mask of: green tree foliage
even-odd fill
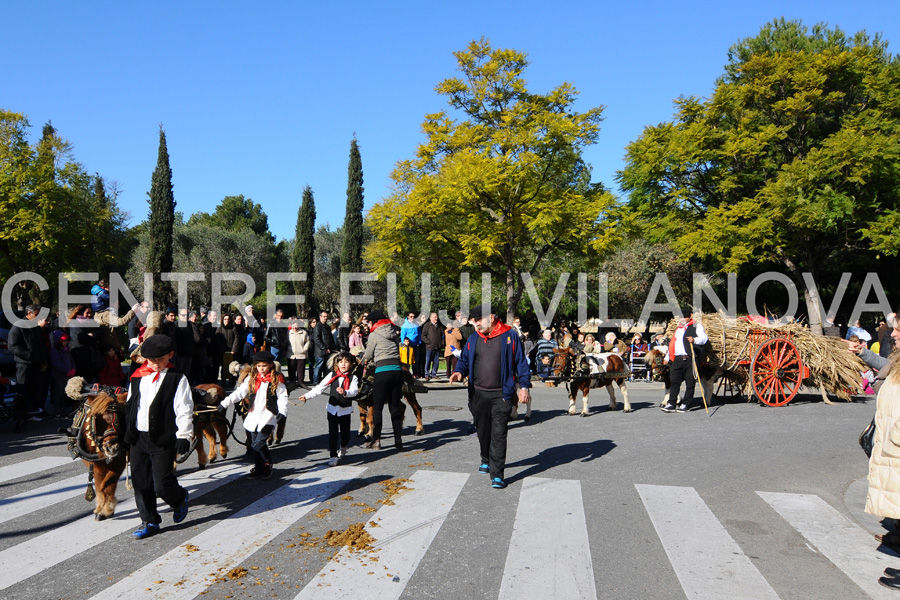
[[[818,25],[809,30],[800,23],[781,19],[764,26],[758,36],[741,41],[729,50],[729,62],[710,99],[679,98],[675,120],[646,128],[639,139],[627,147],[627,167],[619,174],[622,188],[630,193],[630,204],[651,222],[651,237],[670,240],[682,257],[715,262],[723,271],[736,271],[751,263],[781,264],[803,290],[802,272],[811,272],[816,279],[834,258],[868,252],[874,261],[877,254],[895,256],[900,249],[900,209],[897,182],[900,171],[900,63],[879,36],[871,38],[862,32],[849,36],[840,30]],[[806,302],[811,326],[819,327],[820,299],[807,289]]]
[[[185,224],[181,218],[176,218],[173,228],[173,261],[174,273],[201,273],[204,277],[203,281],[191,282],[188,287],[189,306],[210,305],[212,298],[212,273],[240,272],[250,275],[254,282],[257,293],[263,293],[267,286],[266,273],[282,269],[273,259],[273,245],[268,232],[258,234],[248,229],[230,230],[189,221]],[[140,241],[131,256],[132,266],[127,273],[126,280],[131,290],[136,293],[143,288],[143,265],[147,263],[151,244],[149,228],[141,228]],[[221,289],[223,295],[239,295],[244,293],[244,284],[226,279]]]
[[[307,185],[303,190],[301,206],[298,211],[294,243],[291,258],[291,267],[294,272],[307,274],[306,282],[295,282],[295,294],[305,295],[305,306],[298,306],[298,312],[305,314],[315,306],[313,295],[315,279],[315,264],[314,260],[315,244],[314,240],[316,211],[312,189]]]
[[[313,296],[316,300],[319,310],[326,310],[333,314],[338,314],[340,306],[340,276],[342,269],[342,258],[345,236],[341,227],[333,231],[326,225],[318,227],[314,236],[314,270],[316,274],[313,290]]]
[[[55,287],[58,272],[93,271],[115,260],[121,251],[118,241],[124,236],[124,217],[113,198],[98,199],[94,192],[96,180],[87,174],[81,165],[73,160],[71,144],[60,137],[50,123],[44,126],[41,140],[32,146],[27,139],[29,123],[23,114],[0,109],[0,215],[0,278],[5,279],[16,273],[27,271],[37,272],[46,278],[51,287]],[[34,298],[38,294],[32,290],[27,293]]]
[[[524,289],[521,272],[539,273],[549,258],[600,252],[621,235],[606,216],[616,205],[612,195],[590,181],[590,168],[581,158],[582,149],[597,140],[602,111],[601,106],[579,114],[571,109],[578,92],[567,82],[544,94],[529,93],[522,75],[528,63],[525,54],[514,50],[493,49],[484,38],[455,53],[463,77],[444,80],[435,88],[463,120],[456,121],[446,111],[427,115],[422,127],[428,141],[420,145],[414,159],[401,161],[392,173],[394,192],[369,212],[369,223],[376,239],[367,249],[367,258],[379,273],[397,269],[432,272],[454,278],[462,271],[489,271],[505,285],[507,318],[513,316]]]
[[[149,246],[145,270],[154,273],[154,301],[157,307],[162,307],[172,302],[173,298],[170,286],[160,280],[159,274],[163,272],[172,272],[173,262],[173,232],[176,204],[173,192],[172,175],[164,130],[160,126],[158,157],[157,165],[153,173],[149,198],[150,207],[149,224]]]
[[[268,219],[261,205],[242,195],[237,196],[226,196],[220,203],[212,214],[201,212],[193,214],[188,221],[188,225],[202,225],[232,231],[238,231],[247,229],[259,235],[269,236],[273,244],[275,237],[269,232]]]
[[[346,212],[344,223],[342,228],[343,232],[340,260],[340,267],[342,271],[350,273],[361,272],[363,266],[362,261],[362,256],[364,236],[363,221],[364,195],[362,161],[355,136],[351,142],[348,170],[348,178]]]

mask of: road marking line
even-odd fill
[[[52,469],[63,465],[73,463],[71,457],[52,457],[48,456],[28,460],[0,468],[0,483],[35,474],[40,471]]]
[[[888,566],[897,567],[896,553],[885,554],[877,550],[878,544],[868,532],[852,523],[822,499],[814,495],[762,492],[756,492],[760,496],[812,545],[814,549],[826,557],[872,598],[896,599],[896,593],[879,585],[877,579],[883,575],[883,569]]]
[[[74,497],[82,496],[86,490],[87,482],[87,470],[83,474],[52,483],[5,499],[0,500],[0,524]],[[124,480],[123,476],[120,481]]]
[[[141,524],[133,497],[117,506],[117,515],[112,519],[99,523],[90,515],[54,529],[0,552],[0,564],[5,565],[0,571],[0,589],[5,589],[45,570],[120,534],[137,528]],[[191,501],[245,474],[250,469],[248,465],[225,464],[179,477],[179,483],[190,491]]]
[[[778,599],[777,595],[759,571],[724,528],[693,488],[636,484],[635,485],[685,593],[688,598],[742,599],[749,600]]]
[[[295,600],[363,598],[367,600],[386,600],[399,598],[428,548],[436,536],[468,478],[464,473],[417,471],[407,485],[410,490],[392,498],[394,505],[384,505],[371,518],[379,527],[367,529],[378,542],[373,546],[378,550],[371,552],[350,552],[344,547],[297,596]]]
[[[499,594],[499,600],[563,598],[581,599],[597,597],[580,484],[578,480],[560,480],[526,477],[523,483]]]
[[[340,467],[319,469],[298,475],[294,480],[222,521],[96,595],[91,600],[134,598],[177,600],[194,598],[230,570],[236,567],[275,537],[365,471],[365,467]],[[189,544],[198,550],[188,550]]]

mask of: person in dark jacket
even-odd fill
[[[319,382],[323,373],[325,362],[332,353],[336,352],[337,348],[331,329],[327,322],[329,312],[323,311],[319,315],[319,321],[313,331],[312,338],[314,349],[315,366],[312,381]]]
[[[213,369],[216,370],[220,367],[222,368],[222,380],[228,379],[227,373],[228,365],[232,360],[240,360],[240,354],[236,349],[240,349],[240,345],[236,344],[236,328],[232,320],[232,314],[226,313],[221,316],[221,322],[216,329],[214,336],[216,351],[221,351],[219,358],[218,367],[213,362]]]
[[[437,374],[440,357],[444,348],[444,327],[439,321],[437,313],[432,312],[427,322],[421,327],[421,338],[424,345],[426,354],[424,371],[426,380],[436,378]]]
[[[281,354],[290,354],[290,347],[288,323],[283,318],[283,313],[282,309],[276,309],[274,313],[274,318],[266,330],[265,339],[267,349],[273,356],[275,360],[280,360]]]
[[[8,348],[15,358],[16,380],[18,391],[14,404],[16,416],[15,429],[20,432],[26,419],[37,421],[48,416],[42,409],[47,396],[49,377],[49,347],[44,331],[49,322],[49,318],[39,318],[41,307],[33,303],[25,308],[25,321],[18,320],[12,324],[8,336]]]
[[[258,335],[252,332],[251,333],[247,333],[243,347],[242,358],[241,360],[242,364],[253,364],[253,356],[260,350],[260,346],[258,339]]]
[[[188,510],[188,492],[178,484],[173,466],[176,455],[188,453],[193,432],[193,402],[187,378],[170,362],[174,355],[175,345],[170,337],[156,334],[146,338],[141,347],[141,354],[145,362],[131,377],[128,398],[125,408],[126,430],[124,439],[130,446],[131,473],[137,508],[143,524],[132,533],[134,538],[143,539],[159,533],[161,520],[157,508],[157,496],[173,508],[173,521],[178,524],[186,517]]]
[[[204,329],[200,321],[200,316],[198,310],[191,310],[188,316],[188,325],[194,344],[194,348],[190,363],[189,382],[193,385],[197,385],[203,383],[203,379],[206,371],[210,364],[208,353],[208,340],[205,335]]]
[[[174,363],[177,369],[189,377],[191,372],[192,363],[195,347],[195,334],[188,317],[189,313],[187,309],[181,308],[178,313],[178,320],[174,324],[175,358]]]
[[[506,487],[504,475],[507,447],[507,428],[512,406],[518,395],[518,401],[524,404],[529,402],[530,372],[519,335],[495,315],[478,306],[471,311],[470,318],[476,321],[476,331],[465,342],[454,372],[450,379],[451,383],[461,381],[464,377],[468,377],[469,408],[474,418],[481,456],[480,473],[490,474],[492,488],[501,489]]]

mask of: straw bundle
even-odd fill
[[[810,370],[810,376],[802,383],[807,386],[813,386],[846,400],[850,400],[850,395],[861,393],[860,374],[868,368],[859,357],[847,351],[847,346],[839,339],[812,333],[806,325],[800,323],[776,324],[751,322],[743,318],[732,318],[715,313],[697,314],[697,320],[703,324],[709,338],[706,350],[707,361],[711,366],[721,367],[735,379],[742,382],[749,380],[748,365],[741,365],[740,361],[749,363],[758,346],[750,341],[750,330],[766,330],[770,337],[784,337],[793,341],[799,351],[802,363]],[[674,319],[669,322],[666,332],[667,337],[672,337],[679,321]]]

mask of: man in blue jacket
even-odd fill
[[[450,378],[451,382],[461,381],[463,377],[468,376],[469,407],[475,422],[481,457],[480,473],[490,474],[492,488],[505,489],[504,471],[507,447],[507,427],[513,402],[527,403],[529,398],[530,373],[520,337],[511,327],[502,322],[493,314],[479,306],[471,311],[470,318],[475,320],[476,330],[464,343],[455,371]]]

